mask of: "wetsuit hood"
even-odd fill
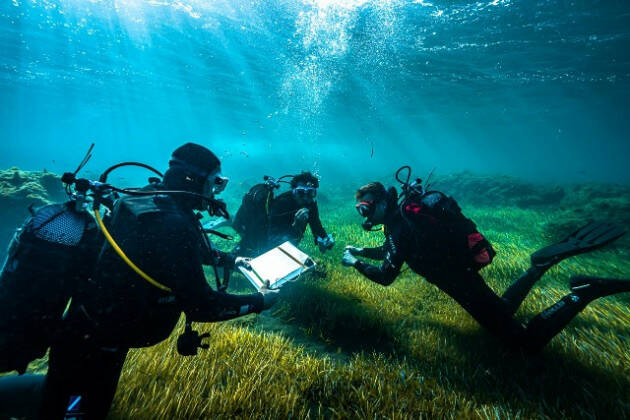
[[[164,176],[163,183],[166,189],[171,190],[180,190],[193,192],[199,194],[204,194],[204,186],[209,176],[220,171],[220,161],[213,152],[203,146],[192,143],[188,143],[176,149],[173,153],[169,162],[169,167]],[[196,209],[203,209],[203,202],[197,198],[184,196],[177,199],[183,206]]]
[[[220,167],[220,162],[215,154],[205,147],[194,143],[187,143],[175,150],[172,154],[171,160],[169,162],[169,167],[180,167],[200,179],[206,179],[212,172],[216,172]]]

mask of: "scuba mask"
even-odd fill
[[[361,201],[355,205],[355,207],[360,216],[366,218],[372,216],[374,213],[376,208],[376,204],[375,200],[364,200],[366,201]]]
[[[317,194],[317,190],[315,187],[311,186],[298,186],[293,189],[293,195],[300,198],[308,198],[313,199],[315,198]]]
[[[217,175],[212,175],[207,178],[204,184],[203,189],[203,196],[217,195],[224,191],[229,181],[229,178],[225,177],[220,174],[215,174]]]
[[[381,230],[379,229],[374,229],[375,223],[369,219],[376,212],[377,202],[374,200],[363,200],[356,204],[355,207],[360,216],[366,218],[361,224],[362,228],[366,231],[371,232]]]
[[[203,210],[206,210],[210,216],[220,216],[229,219],[229,215],[227,212],[226,205],[223,200],[215,198],[215,195],[217,195],[224,191],[230,179],[219,174],[211,174],[205,181],[200,197],[203,202]]]

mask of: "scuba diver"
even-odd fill
[[[102,242],[95,220],[88,210],[85,194],[73,193],[67,189],[69,200],[63,203],[50,204],[37,208],[29,207],[30,216],[16,231],[8,247],[7,256],[0,273],[0,372],[17,371],[19,375],[8,375],[0,378],[0,418],[35,418],[43,382],[43,375],[25,374],[29,362],[44,356],[56,334],[61,331],[63,314],[77,285],[89,276],[94,265]],[[82,169],[89,159],[91,149],[73,174]]]
[[[210,226],[214,229],[224,226],[229,225],[242,237],[237,247],[231,252],[250,257],[255,257],[266,251],[287,241],[297,245],[301,242],[308,223],[316,243],[322,253],[334,247],[334,240],[332,234],[327,234],[321,222],[316,198],[319,185],[319,179],[310,172],[303,172],[297,175],[286,175],[277,179],[268,176],[264,177],[265,182],[253,186],[243,198],[240,207],[232,223],[222,218]],[[290,190],[274,197],[274,190],[280,188],[280,183],[290,184]],[[284,179],[291,178],[290,182]]]
[[[85,194],[69,194],[70,199],[64,203],[45,205],[36,209],[29,207],[30,216],[16,231],[8,247],[7,256],[0,273],[0,372],[16,371],[22,375],[32,360],[43,357],[53,336],[60,326],[62,315],[72,294],[79,281],[88,277],[96,260],[98,249],[102,242],[94,219],[88,211]],[[90,151],[74,173],[75,175],[87,162]]]
[[[63,333],[57,334],[50,348],[48,372],[45,379],[39,417],[46,419],[62,419],[70,401],[80,399],[80,409],[86,419],[104,419],[109,411],[128,349],[155,345],[169,336],[184,312],[187,327],[176,343],[181,355],[195,355],[198,348],[208,348],[202,341],[208,334],[200,335],[190,327],[192,322],[213,322],[226,320],[268,309],[277,299],[277,291],[263,288],[260,292],[248,295],[234,295],[212,289],[207,282],[202,265],[231,267],[247,263],[247,259],[215,250],[198,222],[201,215],[194,210],[207,210],[210,214],[228,217],[224,203],[214,197],[225,188],[228,179],[220,175],[220,161],[210,150],[197,144],[187,143],[174,151],[163,179],[151,178],[149,186],[139,189],[116,189],[105,183],[106,174],[97,182],[63,177],[78,189],[90,189],[94,200],[94,215],[106,239],[90,277],[78,285],[63,321]],[[104,191],[113,191],[129,195],[115,200],[107,225],[103,223],[99,210]]]
[[[403,263],[450,296],[484,327],[508,344],[532,353],[540,350],[592,301],[601,297],[630,291],[630,280],[612,279],[579,275],[570,278],[571,293],[535,317],[525,326],[512,317],[531,289],[547,270],[566,258],[600,248],[625,235],[625,231],[609,223],[592,223],[576,231],[560,242],[536,251],[531,257],[531,266],[522,276],[512,283],[500,298],[487,285],[478,270],[491,263],[495,253],[491,245],[478,231],[474,223],[463,215],[456,201],[440,192],[423,189],[420,178],[410,184],[411,170],[407,165],[396,172],[396,178],[402,185],[402,193],[399,201],[397,191],[394,187],[387,189],[379,181],[362,186],[356,193],[356,209],[364,219],[363,226],[367,231],[378,225],[383,225],[385,240],[381,247],[369,248],[346,247],[342,261],[344,266],[351,266],[372,281],[385,286],[390,285],[399,274]],[[357,259],[357,256],[383,261],[380,266],[371,265]],[[409,172],[406,182],[399,178],[400,172],[406,168]]]

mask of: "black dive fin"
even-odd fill
[[[539,268],[548,268],[569,257],[588,252],[602,247],[614,241],[624,235],[627,231],[610,223],[593,222],[579,229],[571,234],[562,241],[539,250],[532,254],[531,259],[532,264]]]

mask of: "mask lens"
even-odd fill
[[[303,197],[315,198],[316,196],[316,189],[312,187],[295,187],[293,191],[296,196]]]
[[[218,175],[214,179],[212,190],[213,194],[218,194],[225,190],[226,187],[229,181],[229,178]]]
[[[374,208],[374,202],[372,201],[364,201],[357,203],[355,207],[360,215],[362,216],[360,217],[366,217],[370,216],[373,212]]]

